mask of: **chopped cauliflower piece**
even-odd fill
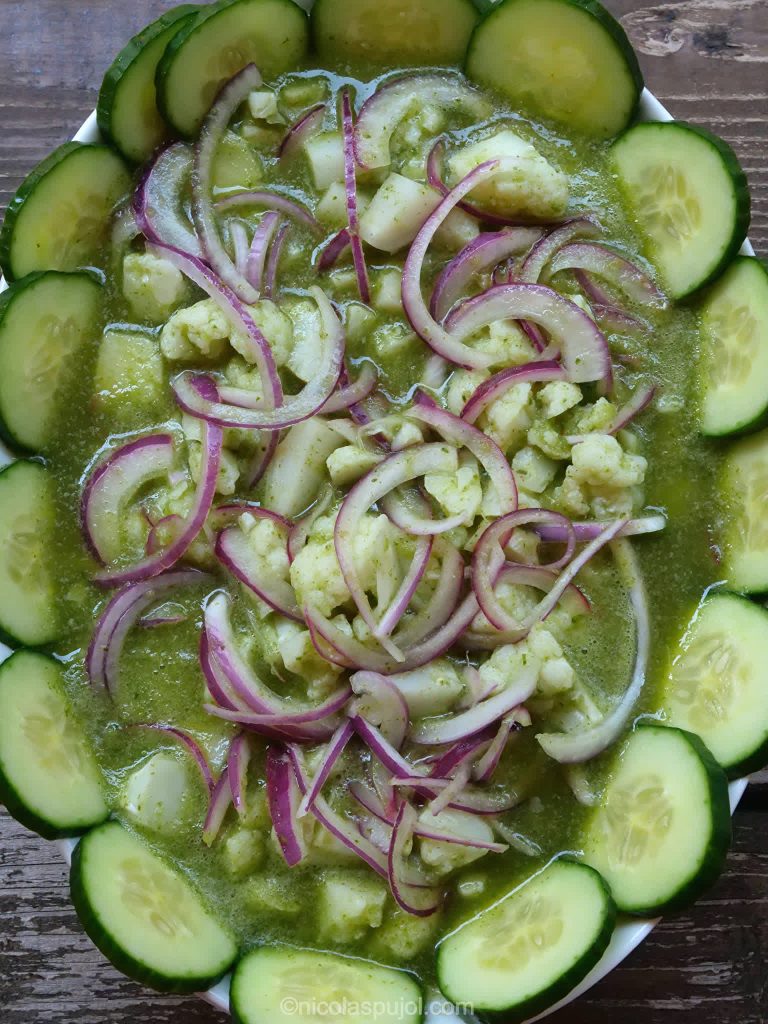
[[[552,482],[557,472],[558,464],[533,447],[524,447],[515,454],[511,464],[514,472],[519,482],[526,490],[535,494],[541,494]]]
[[[606,431],[614,421],[618,411],[616,406],[604,397],[597,400],[594,404],[581,406],[572,410],[573,421],[569,424],[567,434],[578,434],[597,433]]]
[[[296,622],[281,617],[276,622],[277,644],[280,656],[286,669],[306,681],[308,696],[312,699],[321,699],[333,689],[342,670],[322,657],[314,647],[309,631]]]
[[[464,686],[454,666],[446,659],[437,659],[420,668],[390,676],[391,680],[401,693],[405,699],[412,717],[417,718],[444,713],[451,709],[463,692]]]
[[[441,506],[447,517],[462,516],[464,525],[471,525],[479,511],[483,496],[479,470],[476,462],[472,460],[460,466],[456,473],[427,473],[424,478],[424,486],[427,491]]]
[[[285,308],[291,321],[293,341],[287,363],[288,369],[302,381],[307,382],[313,379],[322,353],[323,343],[320,314],[316,302],[301,298],[285,304]]]
[[[533,416],[532,384],[524,382],[514,385],[504,394],[489,406],[480,418],[481,427],[499,446],[505,452],[519,447],[524,441]]]
[[[544,412],[545,418],[550,419],[554,418],[580,403],[582,399],[581,389],[575,384],[565,381],[554,381],[544,385],[539,392],[537,398],[539,405]]]
[[[338,448],[328,456],[326,463],[331,480],[336,487],[343,488],[348,487],[367,473],[382,460],[381,454],[361,448],[357,445],[349,444]]]
[[[161,751],[153,755],[129,775],[120,798],[121,806],[134,822],[152,831],[168,833],[178,829],[184,816],[184,807],[190,784],[187,766],[180,758],[169,752]]]
[[[330,617],[336,609],[346,604],[350,597],[337,560],[332,535],[324,539],[312,537],[295,558],[290,568],[290,577],[300,606],[311,605],[317,608],[325,616]]]
[[[290,318],[271,300],[263,299],[249,307],[250,315],[268,342],[272,351],[277,366],[281,367],[288,361],[293,345],[293,326]],[[233,348],[248,362],[254,362],[252,342],[237,331],[232,331],[230,340]]]
[[[573,448],[572,457],[572,473],[581,482],[594,486],[607,485],[614,487],[628,487],[643,483],[647,462],[644,457],[625,453],[617,439],[610,435],[595,435],[587,437]]]
[[[501,157],[508,158],[512,167],[475,189],[472,197],[474,201],[504,215],[525,215],[546,220],[558,218],[566,211],[569,193],[569,184],[567,176],[555,168],[530,144],[510,130],[503,130],[490,137],[461,149],[450,158],[448,165],[454,179],[458,181],[484,162]]]
[[[489,851],[442,841],[423,838],[419,840],[420,855],[425,864],[442,876],[479,859],[486,855]],[[433,815],[427,809],[419,815],[420,824],[481,842],[494,842],[494,836],[492,828],[482,817],[451,809]]]
[[[264,120],[269,123],[276,124],[284,123],[284,118],[279,114],[276,93],[270,89],[265,88],[252,91],[248,97],[248,107],[251,117],[257,120]]]
[[[384,268],[376,277],[373,292],[373,302],[374,308],[383,312],[394,313],[402,313],[402,272],[396,268]]]
[[[392,914],[376,933],[375,940],[386,952],[397,960],[409,963],[422,951],[433,943],[440,918],[439,913],[426,917],[416,917],[396,908]]]
[[[213,300],[206,299],[173,314],[162,329],[160,340],[162,353],[169,359],[189,361],[203,356],[213,359],[219,359],[225,351],[227,342],[231,332],[231,326],[225,315]]]
[[[488,374],[483,371],[475,370],[457,369],[452,374],[449,381],[447,396],[447,408],[455,415],[460,415],[464,407],[476,390],[487,378]]]
[[[236,456],[224,447],[222,450],[216,488],[217,493],[226,496],[234,494],[241,474],[241,470]],[[199,482],[202,459],[202,449],[200,445],[193,442],[188,445],[188,457],[190,474],[195,482]]]
[[[344,181],[344,153],[342,135],[338,132],[322,132],[311,137],[304,143],[304,150],[306,154],[315,188],[321,191],[326,189],[335,182]]]
[[[457,207],[450,212],[436,232],[434,238],[435,247],[455,251],[459,250],[475,239],[480,234],[480,228],[477,219],[467,212]]]
[[[272,574],[282,579],[288,579],[289,565],[285,531],[272,519],[246,513],[240,517],[239,524],[241,529],[246,536],[255,562],[259,567],[259,573]]]
[[[566,439],[550,421],[544,420],[539,420],[534,422],[527,432],[527,443],[537,448],[550,458],[556,461],[570,459],[572,447]]]
[[[134,314],[150,323],[157,324],[164,322],[183,301],[188,293],[187,285],[181,272],[169,261],[149,253],[129,253],[123,260],[123,293]]]
[[[348,944],[362,939],[370,928],[379,928],[382,922],[387,893],[386,887],[372,874],[346,872],[342,875],[329,874],[320,882],[318,899],[319,921],[319,933],[322,938],[334,942]]]
[[[264,840],[262,834],[243,828],[238,828],[223,842],[223,856],[226,869],[231,876],[241,878],[251,873],[260,866],[263,861],[265,854]]]

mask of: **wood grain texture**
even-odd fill
[[[766,1024],[768,1015],[768,774],[762,775],[735,817],[735,838],[726,873],[713,891],[687,914],[665,921],[629,960],[576,1005],[551,1018],[553,1024],[700,1024]],[[157,997],[117,974],[83,936],[68,901],[66,870],[54,847],[34,838],[0,811],[0,1006],[5,1024],[128,1024],[213,1024],[223,1018],[201,1000]],[[768,250],[768,0],[608,0],[608,7],[620,17],[637,48],[650,87],[676,116],[704,125],[727,139],[735,148],[751,181],[753,200],[753,244],[764,258]],[[92,109],[101,77],[113,54],[147,22],[175,4],[166,0],[0,0],[0,211],[26,173],[56,145],[67,140]]]

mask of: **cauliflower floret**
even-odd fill
[[[550,696],[571,689],[576,679],[573,668],[564,656],[561,646],[549,628],[538,622],[530,631],[526,639],[514,645],[507,645],[496,649],[488,660],[478,670],[484,682],[502,689],[510,679],[533,667],[536,673],[536,692],[542,696]],[[566,613],[559,616],[564,621],[568,618]]]
[[[458,369],[450,377],[446,399],[448,409],[455,415],[460,415],[467,402],[476,390],[489,376],[485,371]]]
[[[573,448],[572,457],[572,467],[575,475],[580,481],[594,486],[607,485],[614,487],[630,487],[643,482],[647,465],[646,459],[641,456],[626,454],[617,439],[610,435],[596,435],[588,437]]]
[[[519,482],[527,491],[540,495],[552,482],[557,472],[557,463],[531,447],[524,447],[517,452],[512,461],[512,467]]]
[[[419,839],[419,850],[422,860],[439,875],[446,875],[457,869],[475,861],[486,855],[489,851],[447,842],[428,839]],[[471,837],[474,841],[491,842],[495,839],[489,824],[480,817],[456,810],[446,810],[434,815],[426,810],[420,814],[420,824],[463,836]]]
[[[217,493],[226,496],[234,494],[241,474],[240,466],[236,457],[231,451],[222,449],[219,469],[216,486]],[[190,474],[195,483],[199,482],[202,459],[202,447],[194,442],[188,445],[188,458]]]
[[[484,140],[465,147],[451,157],[449,167],[455,181],[462,179],[476,167],[488,160],[503,157],[510,159],[511,168],[474,190],[473,197],[477,202],[506,215],[524,214],[545,220],[557,219],[565,212],[568,203],[569,185],[567,176],[555,168],[530,144],[510,130],[504,130]]]
[[[293,345],[293,326],[290,318],[271,300],[261,300],[248,308],[252,318],[268,342],[272,351],[277,366],[281,367],[288,361]],[[232,347],[248,362],[254,362],[252,341],[246,338],[239,332],[233,331],[230,339]]]
[[[409,962],[422,951],[432,944],[440,921],[440,914],[437,913],[425,918],[416,917],[396,908],[392,915],[375,934],[375,942],[384,949],[386,954],[400,961]]]
[[[318,901],[319,915],[319,933],[322,938],[338,943],[350,943],[360,940],[370,928],[378,928],[382,922],[387,893],[386,887],[371,874],[360,874],[347,872],[343,875],[327,875],[320,884]]]
[[[396,268],[386,268],[377,274],[373,292],[373,304],[375,309],[389,313],[402,313],[402,298],[401,294],[402,284],[402,272]]]
[[[519,447],[525,440],[526,432],[530,426],[533,412],[532,387],[530,383],[523,382],[514,385],[503,395],[491,404],[485,411],[480,419],[481,428],[505,451]]]
[[[239,524],[242,531],[246,534],[255,564],[259,565],[259,574],[271,574],[282,579],[288,579],[289,562],[286,544],[285,530],[275,521],[270,518],[256,517],[247,513],[240,517]]]
[[[187,294],[187,285],[181,272],[169,261],[149,253],[129,253],[123,261],[123,294],[136,315],[152,323],[163,323],[183,300]]]
[[[281,617],[276,623],[277,643],[280,656],[286,669],[302,678],[306,682],[308,696],[312,699],[320,699],[335,687],[342,669],[327,661],[318,653],[313,644],[310,633],[298,623]]]
[[[226,344],[231,332],[231,327],[223,312],[213,300],[206,299],[173,314],[162,329],[160,342],[163,355],[172,360],[192,360],[203,356],[213,359],[221,358],[226,348]]]
[[[300,606],[311,605],[317,608],[325,616],[330,617],[337,608],[346,605],[350,596],[341,572],[335,552],[334,542],[332,536],[324,539],[312,537],[295,558],[290,568],[290,578]]]
[[[540,540],[535,531],[518,528],[514,530],[512,535],[505,547],[505,551],[511,560],[526,564],[538,565]]]
[[[550,421],[538,420],[532,424],[527,433],[528,444],[537,448],[550,458],[557,461],[569,459],[571,455],[572,446]]]
[[[605,398],[600,398],[597,402],[574,409],[571,417],[565,417],[570,421],[566,433],[573,434],[599,433],[607,430],[614,421],[617,414],[617,407]]]
[[[447,517],[462,516],[462,522],[468,525],[472,523],[478,514],[483,496],[479,470],[476,462],[473,460],[460,466],[456,473],[427,473],[424,478],[424,488],[439,503]]]
[[[381,461],[382,456],[375,452],[367,450],[353,444],[339,447],[327,457],[326,464],[331,480],[336,487],[343,488],[348,487],[368,472]]]
[[[575,384],[563,381],[554,381],[544,385],[539,392],[537,397],[539,405],[543,411],[546,419],[554,418],[580,403],[582,399],[581,389]]]

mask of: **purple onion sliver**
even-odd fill
[[[229,750],[227,766],[233,804],[238,815],[242,818],[247,813],[246,798],[246,792],[247,774],[252,750],[249,737],[245,734],[241,734],[233,739]]]
[[[306,854],[306,847],[297,815],[301,795],[292,760],[286,752],[271,746],[267,749],[266,766],[266,783],[268,804],[272,822],[285,862],[290,868],[302,861]]]
[[[277,230],[271,244],[264,274],[264,296],[269,299],[274,299],[277,292],[277,276],[280,262],[285,246],[290,225],[284,222]]]
[[[316,772],[307,791],[303,796],[298,811],[298,816],[302,817],[310,811],[346,747],[354,732],[352,724],[347,718],[338,728],[329,742],[325,752],[317,767]]]
[[[309,138],[318,132],[323,122],[326,110],[326,104],[321,103],[314,106],[302,115],[290,126],[277,151],[278,158],[282,161],[288,161],[294,157]]]
[[[228,768],[225,767],[221,774],[212,791],[210,800],[203,828],[203,841],[209,847],[213,844],[220,831],[229,808],[232,804],[232,793]]]
[[[244,206],[258,206],[284,214],[294,220],[303,224],[318,234],[321,230],[320,225],[308,210],[296,201],[280,193],[260,190],[255,190],[231,194],[217,201],[215,205],[217,210],[221,211]]]
[[[256,228],[246,258],[244,271],[246,278],[256,291],[262,292],[264,285],[264,276],[268,250],[280,222],[280,215],[273,211],[268,211],[263,216]]]

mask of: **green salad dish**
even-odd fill
[[[0,635],[13,651],[0,667],[0,798],[13,816],[45,838],[68,841],[73,902],[86,933],[121,972],[162,992],[203,993],[241,1024],[439,1020],[448,1011],[488,1021],[527,1021],[572,999],[618,962],[648,932],[650,918],[689,906],[718,879],[730,844],[730,811],[748,773],[768,764],[768,532],[762,515],[768,476],[768,273],[747,247],[750,198],[738,159],[722,140],[671,119],[644,89],[637,58],[619,23],[595,0],[316,0],[226,0],[171,10],[131,40],[107,72],[94,120],[30,174],[9,206],[0,236],[0,427],[13,460],[0,473]]]

